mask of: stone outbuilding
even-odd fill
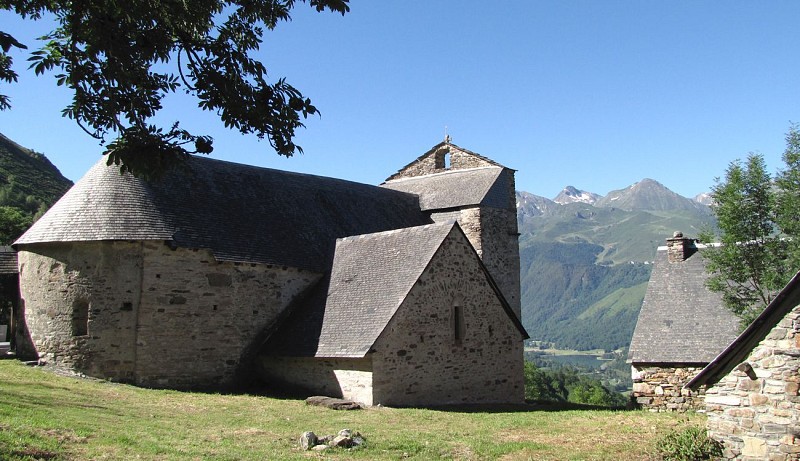
[[[667,240],[667,245],[658,248],[642,306],[629,349],[628,360],[632,368],[633,389],[631,398],[636,405],[655,411],[682,411],[703,408],[702,393],[693,392],[683,387],[730,343],[739,331],[738,320],[723,304],[721,296],[708,290],[705,284],[708,276],[702,254],[705,247],[678,232]]]
[[[519,403],[524,399],[522,343],[527,336],[519,320],[519,264],[513,170],[446,141],[437,145],[379,186],[194,157],[156,182],[145,182],[99,162],[17,242],[22,304],[19,310],[18,354],[87,375],[153,387],[178,388],[226,388],[260,377],[265,387],[286,387],[383,405],[429,405],[490,402]]]
[[[765,460],[800,460],[800,327],[800,273],[798,273],[771,302],[764,311],[701,372],[686,386],[694,391],[705,390],[705,409],[707,414],[709,435],[724,444],[724,459]]]

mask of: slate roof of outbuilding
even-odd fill
[[[0,246],[0,275],[5,275],[18,274],[17,256],[16,252],[12,247],[8,246]]]
[[[645,296],[629,349],[628,361],[634,363],[668,363],[704,364],[709,362],[735,338],[738,331],[738,319],[723,305],[721,296],[708,290],[704,284],[708,277],[702,255],[702,246],[698,246],[699,250],[683,262],[668,262],[666,247],[658,249]]]
[[[507,183],[509,176],[503,173],[503,168],[497,167],[483,167],[471,169],[453,170],[422,176],[397,179],[385,182],[380,186],[385,188],[410,193],[419,196],[421,206],[423,210],[436,210],[481,205],[502,208],[507,206],[507,196],[509,188]]]
[[[191,157],[184,166],[168,173],[160,181],[149,183],[126,174],[121,176],[116,166],[107,167],[103,158],[14,244],[18,246],[46,242],[117,240],[165,240],[181,247],[210,249],[218,260],[275,264],[323,272],[329,270],[336,238],[431,223],[428,214],[421,212],[416,196],[389,189],[336,179],[244,165],[200,157]]]
[[[337,241],[336,252],[330,276],[321,281],[311,296],[301,301],[302,305],[297,307],[287,321],[264,347],[264,352],[273,355],[319,357],[365,357],[449,234],[469,242],[456,222],[449,222],[345,238]],[[527,334],[489,275],[484,271],[491,286],[503,304],[507,314],[526,339]],[[476,252],[476,261],[481,262]]]
[[[800,306],[800,272],[798,272],[776,296],[758,317],[697,375],[684,387],[695,389],[703,385],[713,385],[725,376],[746,358],[760,342],[764,340],[786,315]],[[798,348],[792,347],[792,354]]]

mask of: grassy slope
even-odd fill
[[[22,147],[0,134],[0,185],[13,182],[20,193],[33,196],[42,201],[49,204],[56,200],[68,190],[72,183],[60,173],[58,169],[43,155]]]
[[[42,459],[156,459],[161,460],[206,459],[216,460],[313,459],[322,456],[297,449],[297,440],[303,431],[311,430],[320,435],[334,433],[345,427],[360,432],[367,438],[368,447],[355,451],[326,451],[324,457],[332,459],[453,459],[556,460],[649,459],[654,439],[670,429],[705,423],[701,415],[658,414],[640,411],[623,412],[592,410],[501,412],[465,412],[382,408],[351,412],[341,412],[306,406],[303,402],[245,395],[229,396],[140,389],[130,386],[54,375],[46,370],[29,368],[15,361],[0,361],[0,459],[19,460],[28,455]]]
[[[627,211],[616,208],[602,208],[580,203],[573,203],[555,209],[545,216],[525,217],[520,224],[521,290],[523,309],[523,323],[534,340],[551,341],[564,348],[585,349],[626,347],[630,340],[643,298],[651,266],[630,265],[630,261],[643,262],[653,260],[658,246],[677,229],[693,237],[711,218],[703,213],[683,210],[669,211]]]

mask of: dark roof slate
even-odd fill
[[[685,386],[694,389],[704,385],[713,385],[729,373],[739,364],[746,359],[759,343],[764,340],[767,336],[787,314],[800,306],[800,272],[798,272],[781,291],[773,299],[757,318],[696,376]]]
[[[629,349],[628,360],[633,363],[683,363],[704,364],[709,362],[735,338],[738,330],[738,319],[723,305],[721,296],[708,290],[705,285],[707,275],[701,249],[683,262],[670,263],[667,259],[667,250],[659,248]]]
[[[330,267],[336,238],[430,223],[430,218],[419,209],[418,199],[411,195],[384,188],[330,178],[250,166],[199,157],[191,157],[184,166],[167,173],[160,181],[149,183],[128,174],[120,175],[117,167],[108,167],[102,159],[14,244],[19,245],[47,242],[114,240],[166,240],[182,247],[210,249],[218,260],[277,264],[324,272]]]
[[[287,322],[269,342],[265,350],[272,355],[331,357],[364,357],[412,288],[443,241],[457,224],[448,222],[338,239],[331,274],[320,282],[313,293],[292,314]]]
[[[0,246],[0,275],[5,275],[18,274],[17,254],[15,250],[9,246]]]
[[[501,208],[507,207],[506,196],[508,189],[508,175],[503,174],[504,169],[499,167],[482,167],[471,169],[453,170],[421,176],[397,179],[385,182],[380,186],[385,188],[410,193],[419,196],[420,204],[423,210],[435,210],[480,205]]]

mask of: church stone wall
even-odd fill
[[[396,179],[414,177],[454,170],[494,166],[498,166],[491,162],[472,153],[463,151],[451,145],[444,145],[422,157],[390,177],[392,180]],[[449,166],[446,166],[445,156],[449,156]]]
[[[326,358],[261,356],[258,360],[259,374],[268,387],[276,390],[287,389],[295,394],[299,392],[309,395],[321,395],[342,398],[355,401],[367,405],[373,405],[372,368],[371,355],[364,358]]]
[[[522,403],[524,399],[523,366],[523,342],[519,332],[504,311],[499,301],[488,286],[467,242],[452,235],[446,240],[374,346],[373,367],[374,403],[394,406],[488,403]]]
[[[24,248],[18,253],[22,307],[33,348],[41,362],[81,372],[93,376],[131,382],[134,375],[135,361],[136,318],[141,284],[142,251],[140,243],[118,242],[98,242],[94,243],[44,244]]]
[[[710,436],[722,442],[724,446],[723,459],[763,460],[800,460],[800,333],[800,306],[791,311],[749,355],[746,360],[713,386],[707,390],[705,402]]]
[[[666,367],[652,366],[638,366],[634,364],[632,371],[633,387],[631,397],[634,405],[651,411],[662,412],[683,412],[691,410],[698,410],[703,408],[703,393],[692,391],[684,386],[701,371],[703,367],[693,366],[679,367],[671,366]]]
[[[318,280],[320,275],[291,268],[256,264],[217,262],[209,251],[178,248],[173,251],[161,241],[142,242],[101,242],[30,245],[20,252],[21,283],[26,322],[33,345],[42,361],[88,375],[154,387],[186,388],[226,386],[233,384],[249,364],[243,362],[253,343],[294,297]]]
[[[266,327],[271,325],[294,298],[319,278],[318,274],[286,267],[247,263],[217,262],[209,251],[186,249],[171,250],[166,245],[156,242],[145,242],[144,247],[144,259],[142,281],[142,298],[139,322],[137,384],[156,387],[213,387],[233,384],[241,366],[248,366],[242,361],[255,341]]]
[[[486,207],[471,207],[449,212],[432,213],[433,222],[443,222],[449,220],[456,219],[500,289],[507,301],[519,319],[521,316],[520,283],[520,266],[516,210],[511,210]]]

